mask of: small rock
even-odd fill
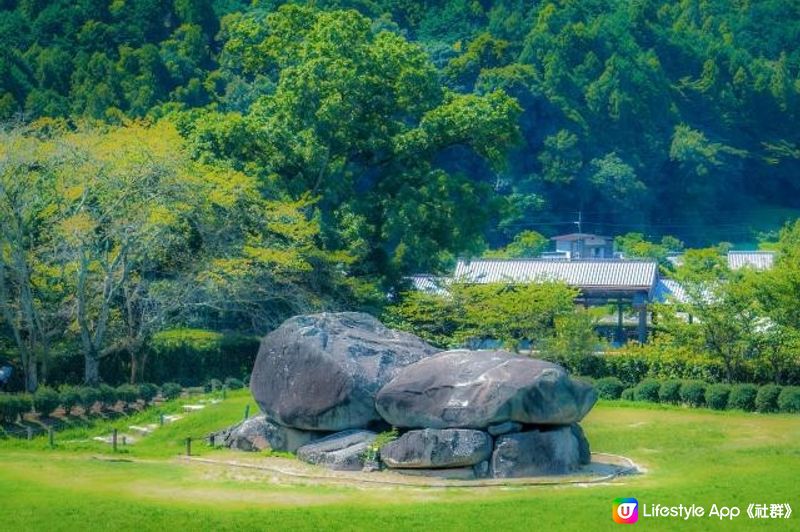
[[[383,446],[380,450],[381,459],[389,468],[451,468],[474,465],[489,458],[492,451],[492,438],[485,432],[467,429],[426,429],[409,431],[397,439]]]
[[[574,436],[575,436],[578,441],[579,447],[580,465],[587,465],[591,463],[591,452],[589,443],[580,424],[573,423],[570,427]]]
[[[281,426],[266,419],[263,414],[246,420],[225,430],[214,434],[214,441],[230,448],[243,451],[260,451],[268,449],[279,451],[295,452],[298,448],[322,437],[325,433],[318,433],[307,431],[303,431]]]
[[[370,443],[375,440],[377,434],[373,432],[364,430],[348,430],[336,433],[300,447],[297,451],[297,458],[306,462],[323,466],[330,469],[355,471],[362,470],[364,466],[364,458]]]
[[[581,462],[580,442],[569,425],[547,430],[534,430],[501,436],[497,440],[491,461],[492,475],[496,478],[507,478],[537,476],[569,473],[576,470]]]
[[[523,425],[520,423],[509,421],[506,422],[489,426],[487,430],[493,436],[498,436],[506,434],[519,432],[523,430]]]
[[[490,465],[488,461],[483,461],[473,466],[473,469],[475,473],[476,478],[485,478],[489,476],[490,470]]]

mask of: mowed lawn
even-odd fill
[[[58,448],[49,450],[45,439],[0,442],[0,490],[3,512],[0,530],[483,530],[589,530],[620,529],[611,519],[611,501],[618,497],[636,497],[640,503],[681,504],[740,506],[743,515],[730,522],[707,517],[689,520],[641,518],[636,526],[664,530],[751,529],[800,530],[800,416],[736,413],[607,402],[598,404],[583,423],[594,450],[628,456],[646,469],[646,473],[599,485],[541,487],[445,488],[417,488],[378,486],[282,485],[268,474],[183,461],[174,457],[182,451],[186,435],[198,436],[239,419],[249,398],[243,391],[226,400],[165,427],[114,456],[105,445],[84,440],[101,429],[70,429],[58,435]],[[787,503],[796,511],[790,520],[749,520],[744,513],[748,503]],[[211,450],[196,442],[193,453],[228,458],[234,453]],[[152,421],[156,414],[152,411],[133,417],[136,422]],[[128,420],[117,420],[120,429],[132,423]]]

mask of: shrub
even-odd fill
[[[634,396],[635,400],[640,401],[658,402],[660,384],[657,380],[651,379],[645,379],[634,388]]]
[[[174,399],[180,396],[182,392],[182,388],[181,385],[173,382],[164,383],[161,387],[161,392],[162,396],[166,399]]]
[[[60,405],[60,397],[57,391],[49,387],[42,386],[37,389],[33,397],[33,403],[36,411],[42,415],[47,416],[55,410]]]
[[[90,386],[84,386],[79,389],[80,401],[81,406],[87,411],[100,399],[101,394],[99,390]]]
[[[29,396],[27,399],[25,396],[13,394],[0,394],[0,418],[7,423],[14,423],[19,416],[30,410],[31,406],[31,402]]]
[[[96,399],[107,405],[112,406],[117,402],[118,398],[116,389],[104,383],[99,385],[96,391]]]
[[[214,378],[208,381],[204,388],[205,393],[221,390],[223,384],[221,380]]]
[[[233,377],[229,377],[225,379],[225,386],[232,390],[235,390],[244,388],[244,383],[239,379]]]
[[[155,384],[149,383],[143,383],[138,385],[138,397],[147,402],[152,401],[154,397],[158,394],[158,388]]]
[[[630,401],[634,400],[634,389],[632,388],[626,388],[621,392],[620,397],[622,400],[626,400]]]
[[[597,390],[599,397],[605,399],[619,399],[624,389],[624,385],[620,379],[616,377],[605,377],[598,379],[595,383],[595,387]]]
[[[727,407],[729,409],[739,409],[747,411],[751,411],[755,410],[755,404],[758,388],[752,384],[741,384],[732,386]]]
[[[705,396],[706,384],[701,381],[690,380],[682,382],[680,389],[680,398],[682,402],[694,407],[700,407],[705,405]]]
[[[783,388],[778,398],[778,405],[781,412],[787,412],[789,413],[800,412],[800,387],[796,386],[788,386]]]
[[[681,402],[680,392],[681,384],[682,384],[680,380],[672,379],[663,382],[659,389],[659,402],[666,403],[677,404]]]
[[[723,410],[727,407],[731,388],[728,384],[711,384],[706,388],[705,397],[706,402],[709,407],[716,410]]]
[[[778,410],[778,399],[781,392],[781,387],[773,384],[769,384],[760,387],[757,394],[755,403],[757,411],[762,413],[775,412]]]
[[[126,403],[131,403],[136,401],[138,397],[138,388],[132,385],[128,384],[124,384],[117,387],[116,390],[117,398],[122,401]]]
[[[79,388],[72,386],[61,386],[59,394],[60,398],[60,402],[64,409],[66,414],[69,415],[73,407],[81,404],[81,397]]]

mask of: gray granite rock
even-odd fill
[[[519,423],[508,421],[502,423],[494,425],[490,425],[487,430],[492,436],[498,436],[506,434],[519,432],[523,430],[523,425]]]
[[[581,465],[587,465],[591,463],[591,452],[589,443],[581,426],[574,422],[570,427],[574,436],[578,440],[579,450],[579,461]]]
[[[570,426],[565,426],[546,430],[534,430],[501,436],[497,439],[491,461],[492,476],[496,478],[508,478],[566,474],[577,470],[581,463],[581,444]]]
[[[464,428],[485,429],[490,426],[510,421],[526,424],[547,425],[567,425],[581,420],[597,401],[596,392],[590,384],[570,378],[562,367],[552,363],[500,351],[481,351],[456,350],[439,353],[423,359],[400,370],[395,377],[378,392],[376,399],[377,410],[385,420],[394,426],[410,428]]]
[[[485,432],[468,429],[425,429],[409,431],[397,439],[381,447],[380,452],[381,459],[389,468],[452,468],[474,465],[486,460],[492,455],[492,438]]]
[[[267,449],[282,451],[294,452],[300,447],[324,436],[324,433],[297,430],[279,425],[269,421],[261,414],[214,434],[215,444],[243,451],[261,451]]]
[[[346,470],[355,471],[363,469],[365,456],[369,446],[377,436],[374,432],[363,430],[348,430],[333,434],[301,447],[297,451],[297,458],[303,461],[336,470]]]
[[[374,400],[376,392],[397,374],[398,370],[433,354],[439,350],[413,335],[389,329],[367,314],[347,312],[298,316],[288,320],[262,340],[250,381],[252,394],[267,417],[284,426],[313,431],[339,431],[348,429],[376,427],[384,423],[375,408]]]

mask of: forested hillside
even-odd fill
[[[46,372],[50,353],[81,352],[85,379],[96,381],[99,361],[112,354],[126,358],[133,379],[156,332],[183,326],[260,333],[292,314],[325,308],[378,309],[407,273],[446,271],[457,255],[519,255],[544,248],[546,236],[573,230],[580,211],[584,230],[658,241],[666,233],[695,246],[756,241],[756,229],[774,231],[800,209],[800,3],[796,0],[730,0],[434,1],[383,0],[294,2],[218,0],[0,0],[0,294],[3,328],[0,347]],[[59,373],[81,373],[73,358],[59,369]]]
[[[278,174],[295,196],[301,190],[319,193],[328,181],[351,181],[350,186],[381,186],[401,191],[390,210],[399,214],[408,200],[398,183],[384,183],[381,174],[407,183],[407,171],[387,168],[377,137],[396,136],[385,124],[389,105],[400,105],[399,114],[427,111],[456,94],[507,95],[519,102],[499,111],[497,129],[467,133],[487,151],[476,157],[452,139],[436,139],[437,148],[426,147],[428,162],[441,173],[429,194],[450,195],[472,222],[453,235],[438,235],[435,242],[406,242],[395,224],[373,219],[338,191],[334,199],[352,232],[369,225],[370,238],[389,244],[386,260],[414,269],[430,267],[431,248],[460,252],[503,243],[524,228],[546,232],[566,231],[580,209],[590,231],[671,233],[697,245],[710,235],[732,241],[753,239],[740,212],[798,206],[800,155],[797,123],[800,86],[800,4],[795,0],[569,1],[320,1],[312,4],[330,14],[297,8],[274,14],[282,2],[221,0],[4,1],[0,15],[0,113],[7,119],[24,110],[25,117],[83,117],[118,123],[126,117],[159,117],[191,110],[185,130],[198,136],[206,156],[226,159],[236,166],[256,165],[263,174]],[[290,70],[306,60],[301,44],[311,38],[320,46],[337,45],[341,70],[325,69],[326,91],[342,91],[345,106],[319,110],[312,128],[348,137],[351,146],[334,146],[331,139],[268,138],[277,151],[300,149],[306,162],[329,167],[315,189],[312,177],[294,178],[296,161],[267,162],[266,149],[246,134],[267,128],[280,112],[263,99],[282,99],[281,78],[302,79]],[[372,49],[414,43],[395,64],[381,63],[386,72],[375,72],[386,84],[407,83],[417,92],[386,103],[359,64],[359,40]],[[354,121],[369,146],[369,155],[352,138]],[[293,117],[281,126],[306,127],[309,117]],[[459,124],[441,123],[442,134],[458,136]],[[367,18],[355,17],[343,9],[356,9]],[[426,227],[439,229],[438,221],[425,221]],[[485,147],[484,133],[493,138]]]

